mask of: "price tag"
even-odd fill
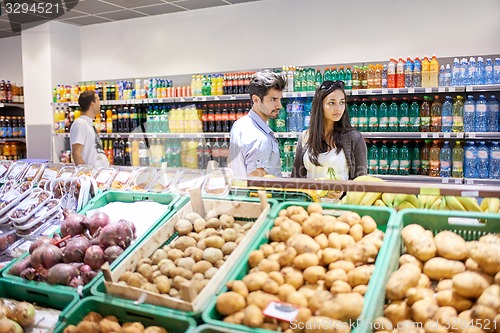
[[[398,88],[394,88],[396,89],[393,89],[393,93],[398,94],[400,92]]]
[[[414,93],[415,91],[415,89],[413,88],[408,88],[408,93]]]
[[[479,197],[479,192],[477,191],[462,191],[461,194],[462,197]]]
[[[114,180],[115,181],[124,184],[130,179],[131,175],[132,174],[128,171],[122,171],[118,173]]]
[[[31,178],[36,175],[36,174],[39,169],[38,167],[32,167],[32,169],[31,167],[25,175],[24,178],[27,179]]]
[[[186,136],[183,134],[179,134],[179,138],[183,138]]]
[[[474,225],[478,225],[482,224],[480,220],[478,219],[471,218],[455,217],[449,217],[448,220],[448,224],[457,225],[463,225],[467,226]]]
[[[219,96],[214,96],[214,100],[218,101],[219,100],[220,100]]]
[[[10,190],[10,191],[4,194],[2,198],[2,201],[7,202],[9,202],[13,200],[22,194],[16,190]]]
[[[153,133],[152,138],[156,139],[158,137],[156,136],[158,135],[154,134]]]
[[[456,184],[462,184],[462,179],[460,178],[454,178],[455,185]]]
[[[428,138],[428,133],[424,133],[426,132],[422,133],[421,134],[421,138]]]
[[[290,95],[292,95],[292,97],[295,97],[293,98],[298,97],[298,93],[294,92]]]
[[[109,178],[111,174],[111,172],[109,171],[103,171],[97,176],[96,181],[98,183],[102,184],[106,183],[106,182]]]
[[[291,304],[275,301],[270,301],[266,307],[263,311],[263,314],[269,317],[275,318],[281,320],[289,322],[293,321],[297,316],[299,311],[299,307]]]
[[[207,97],[206,96],[202,96],[204,97],[201,97],[201,101],[207,101]]]
[[[236,100],[236,96],[235,95],[231,95],[230,100]]]
[[[434,138],[439,138],[439,133],[433,133],[432,136]]]
[[[352,90],[351,94],[354,96],[358,95],[358,91],[356,90]]]
[[[438,92],[445,92],[445,87],[438,87]]]
[[[382,88],[382,94],[388,94],[388,89],[384,88],[383,90]]]
[[[444,184],[448,184],[449,182],[449,178],[442,178],[442,183]]]
[[[369,90],[366,90],[366,94],[369,95],[371,95],[375,92],[371,89],[367,89]]]
[[[196,138],[202,138],[203,137],[201,133],[197,133],[196,136]]]
[[[450,138],[451,137],[450,133],[444,133],[444,138]]]
[[[474,138],[472,139],[476,138],[476,133],[469,133],[469,138]]]
[[[458,133],[457,134],[457,138],[464,138],[464,133],[462,132]]]
[[[430,195],[439,196],[440,194],[440,189],[436,188],[421,188],[420,190],[420,194],[425,195]]]
[[[307,93],[306,92],[302,92],[301,94],[300,92],[300,97],[306,97],[307,95]]]
[[[425,92],[427,93],[431,93],[432,92],[432,88],[425,88]]]
[[[473,185],[474,183],[473,179],[467,179],[465,180],[467,185]]]
[[[448,91],[451,92],[455,92],[456,90],[454,86],[450,87],[448,87]]]

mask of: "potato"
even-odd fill
[[[100,332],[100,326],[98,323],[89,321],[81,321],[77,326],[77,332]]]
[[[151,277],[153,273],[153,270],[151,265],[147,264],[142,264],[137,268],[137,272],[144,276],[145,278],[149,280]]]
[[[166,294],[170,291],[171,287],[171,283],[170,279],[165,276],[160,276],[156,278],[155,278],[154,282],[156,285],[160,294]]]
[[[332,248],[340,250],[342,250],[342,245],[341,240],[338,233],[334,232],[331,232],[328,236],[329,243],[329,247]]]
[[[414,256],[418,259],[422,261],[426,261],[434,257],[435,257],[437,251],[432,234],[432,233],[426,231],[422,226],[414,224],[407,225],[409,226],[404,227],[401,233],[402,237],[408,253]]]
[[[289,284],[284,284],[279,286],[278,295],[279,299],[284,302],[286,302],[287,299],[289,294],[296,291],[296,288]]]
[[[423,265],[423,263],[418,259],[412,255],[408,254],[404,254],[400,256],[399,261],[399,266],[401,266],[406,263],[410,263],[415,265],[419,267],[422,271]]]
[[[281,271],[285,278],[285,283],[292,285],[295,289],[299,289],[304,283],[303,275],[301,271],[291,268],[287,269],[284,269]]]
[[[226,242],[221,248],[222,251],[224,255],[230,255],[235,249],[237,245],[237,243],[233,242]]]
[[[453,288],[453,283],[452,279],[444,279],[440,281],[439,282],[436,287],[436,290],[437,292],[445,290],[452,290]]]
[[[308,306],[308,302],[306,297],[301,293],[297,291],[293,291],[295,292],[291,292],[287,297],[286,302],[292,304],[302,307],[306,307]]]
[[[334,262],[329,265],[328,269],[331,270],[338,268],[342,269],[346,272],[348,272],[354,269],[355,267],[353,263],[349,261],[344,260],[340,260]]]
[[[441,325],[445,325],[450,326],[457,316],[457,312],[455,308],[451,306],[443,306],[445,307],[440,307],[435,314],[433,318],[434,320],[438,321]]]
[[[360,225],[362,224],[354,224],[349,231],[349,235],[357,242],[361,240],[363,236],[363,227]]]
[[[337,218],[338,221],[344,222],[348,224],[349,226],[353,226],[354,224],[359,223],[361,222],[361,218],[359,214],[354,212],[346,212]]]
[[[349,324],[338,320],[332,319],[328,317],[322,316],[311,316],[306,322],[304,326],[305,328],[304,333],[346,333],[350,332]]]
[[[461,312],[470,309],[472,306],[472,302],[468,299],[461,296],[452,290],[444,290],[436,293],[436,299],[439,306],[451,306],[455,308],[457,312]]]
[[[419,278],[417,285],[417,287],[423,288],[427,288],[431,286],[431,282],[428,276],[422,273]]]
[[[184,252],[183,251],[185,250],[173,249],[169,249],[167,252],[168,259],[175,261],[175,260],[183,257]]]
[[[339,234],[338,238],[339,237],[341,245],[341,249],[344,249],[350,246],[355,244],[355,242],[353,238],[349,235],[345,234]]]
[[[175,230],[180,234],[178,235],[186,235],[190,233],[193,229],[193,225],[191,221],[184,219],[180,219],[176,222],[175,226]]]
[[[221,224],[219,219],[217,217],[213,217],[211,218],[207,218],[207,220],[206,227],[209,228],[217,229],[220,228]]]
[[[290,220],[287,220],[282,222],[279,227],[279,232],[277,241],[278,240],[283,241],[285,242],[293,236],[302,234],[302,226],[298,223],[294,221]]]
[[[238,293],[233,291],[229,291],[221,294],[217,297],[216,302],[216,308],[218,312],[222,315],[229,315],[237,312],[241,310],[246,307],[246,302],[245,297]]]
[[[149,282],[140,286],[140,290],[141,289],[154,293],[160,293],[158,287],[157,288],[156,284],[150,283]]]
[[[327,215],[323,215],[322,219],[323,223],[323,233],[328,236],[329,235],[333,232],[334,224],[337,220],[336,219],[334,216]]]
[[[278,283],[278,285],[281,285],[285,283],[285,281],[284,277],[281,272],[269,272],[268,275],[268,277],[272,279]]]
[[[490,307],[479,304],[475,304],[471,309],[471,316],[473,320],[474,325],[485,328],[487,327],[491,328],[493,327],[492,323],[494,323],[494,320],[497,313],[495,310]]]
[[[327,271],[324,278],[325,282],[325,287],[330,288],[332,284],[336,281],[342,281],[347,282],[348,280],[347,274],[343,269],[337,268],[339,269],[334,269]]]
[[[388,304],[384,310],[384,316],[389,319],[394,327],[398,323],[403,321],[409,319],[411,315],[410,308],[405,301],[393,301],[389,304]]]
[[[256,291],[250,292],[247,298],[247,303],[250,304],[254,304],[256,305],[262,310],[267,306],[270,301],[279,301],[278,296],[267,293],[260,290]]]
[[[300,225],[304,224],[303,223],[309,216],[306,211],[296,214],[294,214],[290,216],[290,220],[291,220]]]
[[[315,237],[322,233],[324,225],[323,219],[316,217],[309,216],[303,223],[302,226],[302,231],[303,233],[312,237]]]
[[[168,257],[167,252],[164,250],[160,248],[156,250],[155,251],[151,257],[152,263],[152,264],[157,265],[161,260],[169,258]]]
[[[328,238],[324,233],[322,233],[315,237],[314,238],[315,242],[320,246],[320,249],[324,249],[328,247],[329,243]]]
[[[185,258],[181,258],[175,261],[175,264],[179,267],[184,268],[191,271],[194,265],[195,265],[195,261],[193,258],[189,257]]]
[[[223,321],[226,322],[236,324],[243,324],[244,312],[243,310],[234,313],[224,318]]]
[[[176,249],[183,251],[185,251],[187,248],[196,246],[197,242],[196,240],[190,237],[186,236],[182,236],[173,242]],[[170,258],[170,256],[169,255],[169,259],[173,260],[175,259]]]
[[[280,285],[274,280],[270,278],[267,278],[263,286],[262,285],[262,290],[267,293],[272,294],[278,294]]]
[[[218,272],[218,268],[214,267],[212,267],[208,269],[204,274],[206,279],[210,279]]]
[[[484,290],[480,296],[477,301],[477,304],[487,306],[493,309],[497,312],[500,312],[500,286],[496,284],[495,284],[488,287]]]
[[[279,263],[281,267],[291,266],[293,263],[293,261],[297,255],[297,251],[295,248],[291,247],[286,247],[286,249],[280,254],[280,258],[278,259],[278,263]]]
[[[229,228],[233,228],[235,224],[235,220],[233,216],[225,214],[222,214],[219,218],[220,223],[221,227],[226,229]]]
[[[213,267],[211,263],[207,261],[203,260],[201,260],[193,265],[192,268],[192,272],[195,273],[200,273],[204,274],[207,270]]]
[[[500,272],[498,273],[494,276],[494,283],[498,285],[500,285]]]
[[[279,217],[275,218],[274,222],[274,226],[280,226],[280,224],[284,221],[286,221],[290,219],[286,216],[277,216]]]
[[[370,243],[365,243],[359,242],[348,246],[342,250],[343,255],[343,259],[353,262],[355,266],[358,266],[375,262],[376,257],[378,253],[378,248],[374,245]]]
[[[479,266],[472,258],[468,258],[465,263],[465,266],[467,270],[472,271],[477,271],[477,272],[481,271],[480,267]]]
[[[351,292],[352,290],[352,288],[350,284],[344,281],[340,280],[336,280],[331,284],[330,291],[332,294],[347,293]]]
[[[478,298],[482,294],[484,290],[490,286],[492,282],[492,278],[488,276],[475,272],[471,272],[468,271],[457,274],[452,277],[453,286],[453,290],[458,294],[464,297],[469,298]]]
[[[176,276],[180,276],[184,278],[189,280],[192,278],[193,274],[193,272],[185,268],[179,267],[175,267],[170,270],[170,276],[171,278],[175,278]]]
[[[424,323],[433,318],[439,308],[434,298],[425,298],[416,301],[411,307],[411,311],[412,319],[420,323]]]
[[[203,254],[203,250],[200,249],[196,247],[189,247],[184,251],[184,255],[191,258],[196,262],[199,262],[201,259],[202,261]]]
[[[428,288],[409,288],[406,293],[406,302],[411,306],[416,302],[423,299],[430,298],[434,298],[434,292],[432,289]]]
[[[139,273],[132,273],[128,279],[126,281],[129,286],[138,287],[138,288],[145,283],[149,282],[148,281],[146,278]]]
[[[473,243],[470,249],[470,255],[473,260],[478,264],[482,271],[488,274],[493,275],[497,274],[500,270],[500,255],[497,254],[500,253],[500,244],[492,243],[477,242],[473,242]]]
[[[334,295],[332,299],[325,302],[323,304],[316,313],[320,316],[325,316],[330,318],[342,320],[342,321],[355,320],[359,317],[363,308],[363,304],[364,298],[359,293],[343,293]]]
[[[219,249],[223,246],[225,242],[224,238],[223,238],[219,236],[210,236],[205,239],[205,243],[207,247],[211,247]]]
[[[330,248],[329,247],[324,249],[321,252],[321,263],[324,265],[328,265],[332,263],[333,262],[343,259],[343,253],[340,249]]]
[[[255,291],[261,289],[268,277],[267,273],[263,272],[254,272],[256,273],[251,273],[246,275],[242,280],[245,284],[250,292]]]
[[[376,266],[372,265],[364,265],[362,266],[356,267],[356,268],[348,272],[347,275],[348,281],[351,286],[354,287],[358,285],[368,285],[370,279]]]
[[[364,234],[368,234],[372,232],[377,229],[377,225],[375,221],[371,216],[367,215],[366,215],[362,217],[360,223],[363,229]]]
[[[423,269],[423,273],[427,275],[431,279],[439,281],[439,280],[452,278],[453,276],[457,274],[465,271],[465,266],[462,262],[454,260],[445,259],[445,258],[436,257],[427,261],[424,265]]]
[[[423,326],[425,332],[428,333],[448,333],[448,330],[442,325],[441,324],[434,321],[428,320],[430,321],[425,322]]]
[[[172,287],[168,294],[172,297],[179,298],[180,298],[180,294],[178,290],[179,289],[173,288]]]
[[[63,332],[64,333],[78,333],[77,327],[74,325],[69,325],[67,326],[66,326]]]
[[[322,284],[306,284],[299,288],[298,292],[302,293],[306,299],[308,299],[318,290],[323,290],[324,288]]]
[[[114,321],[112,321],[108,319],[103,319],[99,324],[100,332],[103,333],[121,333],[122,331],[120,324]]]
[[[316,213],[322,214],[323,213],[323,209],[321,205],[322,204],[316,203],[312,203],[307,207],[307,211],[309,214]]]
[[[268,273],[274,271],[278,272],[280,269],[280,264],[276,261],[272,261],[267,259],[263,259],[259,264],[258,266],[257,266],[259,270]]]
[[[244,310],[244,315],[242,323],[247,326],[252,327],[259,327],[263,324],[264,320],[264,314],[263,316],[262,311],[257,305],[251,304],[249,304]]]
[[[309,253],[317,253],[320,248],[319,244],[310,236],[303,234],[299,234],[301,235],[296,235],[288,239],[287,244],[287,246],[295,248],[295,249],[300,256],[300,254]]]
[[[326,269],[322,266],[308,266],[303,272],[303,274],[304,280],[310,284],[316,284],[319,280],[323,280],[325,279]]]
[[[264,254],[262,250],[253,250],[255,251],[251,251],[249,255],[248,263],[251,268],[256,267],[260,262],[260,261],[264,259]]]
[[[364,296],[368,289],[368,286],[366,285],[357,285],[356,287],[352,288],[352,292],[358,293]]]
[[[127,322],[122,325],[122,333],[139,333],[144,331],[144,326],[139,322]]]
[[[400,300],[404,299],[406,292],[409,288],[416,287],[420,276],[420,269],[416,266],[412,264],[403,264],[399,269],[392,273],[387,283],[386,288],[386,298],[390,300]],[[402,319],[409,319],[405,317]]]
[[[143,258],[142,258],[138,261],[137,266],[140,266],[142,264],[147,264],[151,265],[153,264],[151,259],[146,257],[145,257]]]
[[[269,232],[269,239],[272,241],[280,242],[282,241],[281,236],[281,228],[276,226],[274,228],[273,226]]]
[[[224,256],[222,251],[220,249],[216,248],[208,247],[203,252],[203,260],[205,260],[213,264],[215,264],[218,260],[222,260]]]
[[[296,268],[303,270],[310,266],[315,266],[319,264],[319,259],[317,255],[313,253],[303,253],[294,258],[293,262],[293,266]]]
[[[465,240],[459,235],[453,232],[445,230],[440,232],[434,237],[434,241],[437,249],[437,254],[447,259],[454,260],[465,260],[469,256],[468,251]]]

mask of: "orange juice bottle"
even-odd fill
[[[429,73],[429,81],[430,87],[437,87],[438,85],[439,67],[439,63],[436,57],[436,55],[433,55],[431,61],[430,60]]]
[[[430,87],[430,62],[427,56],[424,56],[424,58],[422,62],[422,87]]]
[[[113,116],[112,111],[109,107],[106,111],[106,133],[112,133],[113,129]]]
[[[60,108],[56,107],[56,111],[55,109],[53,116],[54,126],[54,133],[58,133],[60,132],[59,129],[60,124],[59,123],[59,109]]]

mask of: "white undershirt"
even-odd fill
[[[319,154],[317,159],[321,166],[316,166],[310,161],[309,156],[308,150],[304,153],[303,158],[304,165],[307,170],[307,178],[312,179],[316,179],[320,178],[327,179],[331,179],[331,176],[329,172],[329,168],[333,168],[336,176],[335,179],[338,180],[348,180],[349,176],[349,172],[345,155],[345,154],[342,148],[337,155],[336,148],[328,152]]]

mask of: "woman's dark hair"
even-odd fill
[[[96,94],[95,91],[91,90],[84,90],[80,95],[78,101],[79,104],[82,112],[87,112],[92,102],[95,102],[95,98]]]
[[[264,97],[268,93],[270,89],[275,89],[281,91],[285,88],[286,84],[286,80],[283,75],[266,70],[267,71],[258,72],[254,75],[250,83],[249,87],[249,91],[250,99],[253,105],[252,96],[257,95],[262,102]]]
[[[340,120],[334,123],[333,133],[332,133],[337,154],[343,149],[341,142],[341,138],[344,133],[354,129],[350,123],[347,102],[347,98],[344,89],[344,85],[342,81],[324,81],[316,90],[312,103],[310,121],[309,133],[306,144],[306,147],[309,151],[309,157],[312,163],[316,166],[320,166],[318,159],[319,154],[327,152],[332,148],[329,144],[323,137],[324,120],[323,111],[323,100],[331,93],[336,90],[341,90],[344,96],[346,102],[345,106],[345,110]]]

